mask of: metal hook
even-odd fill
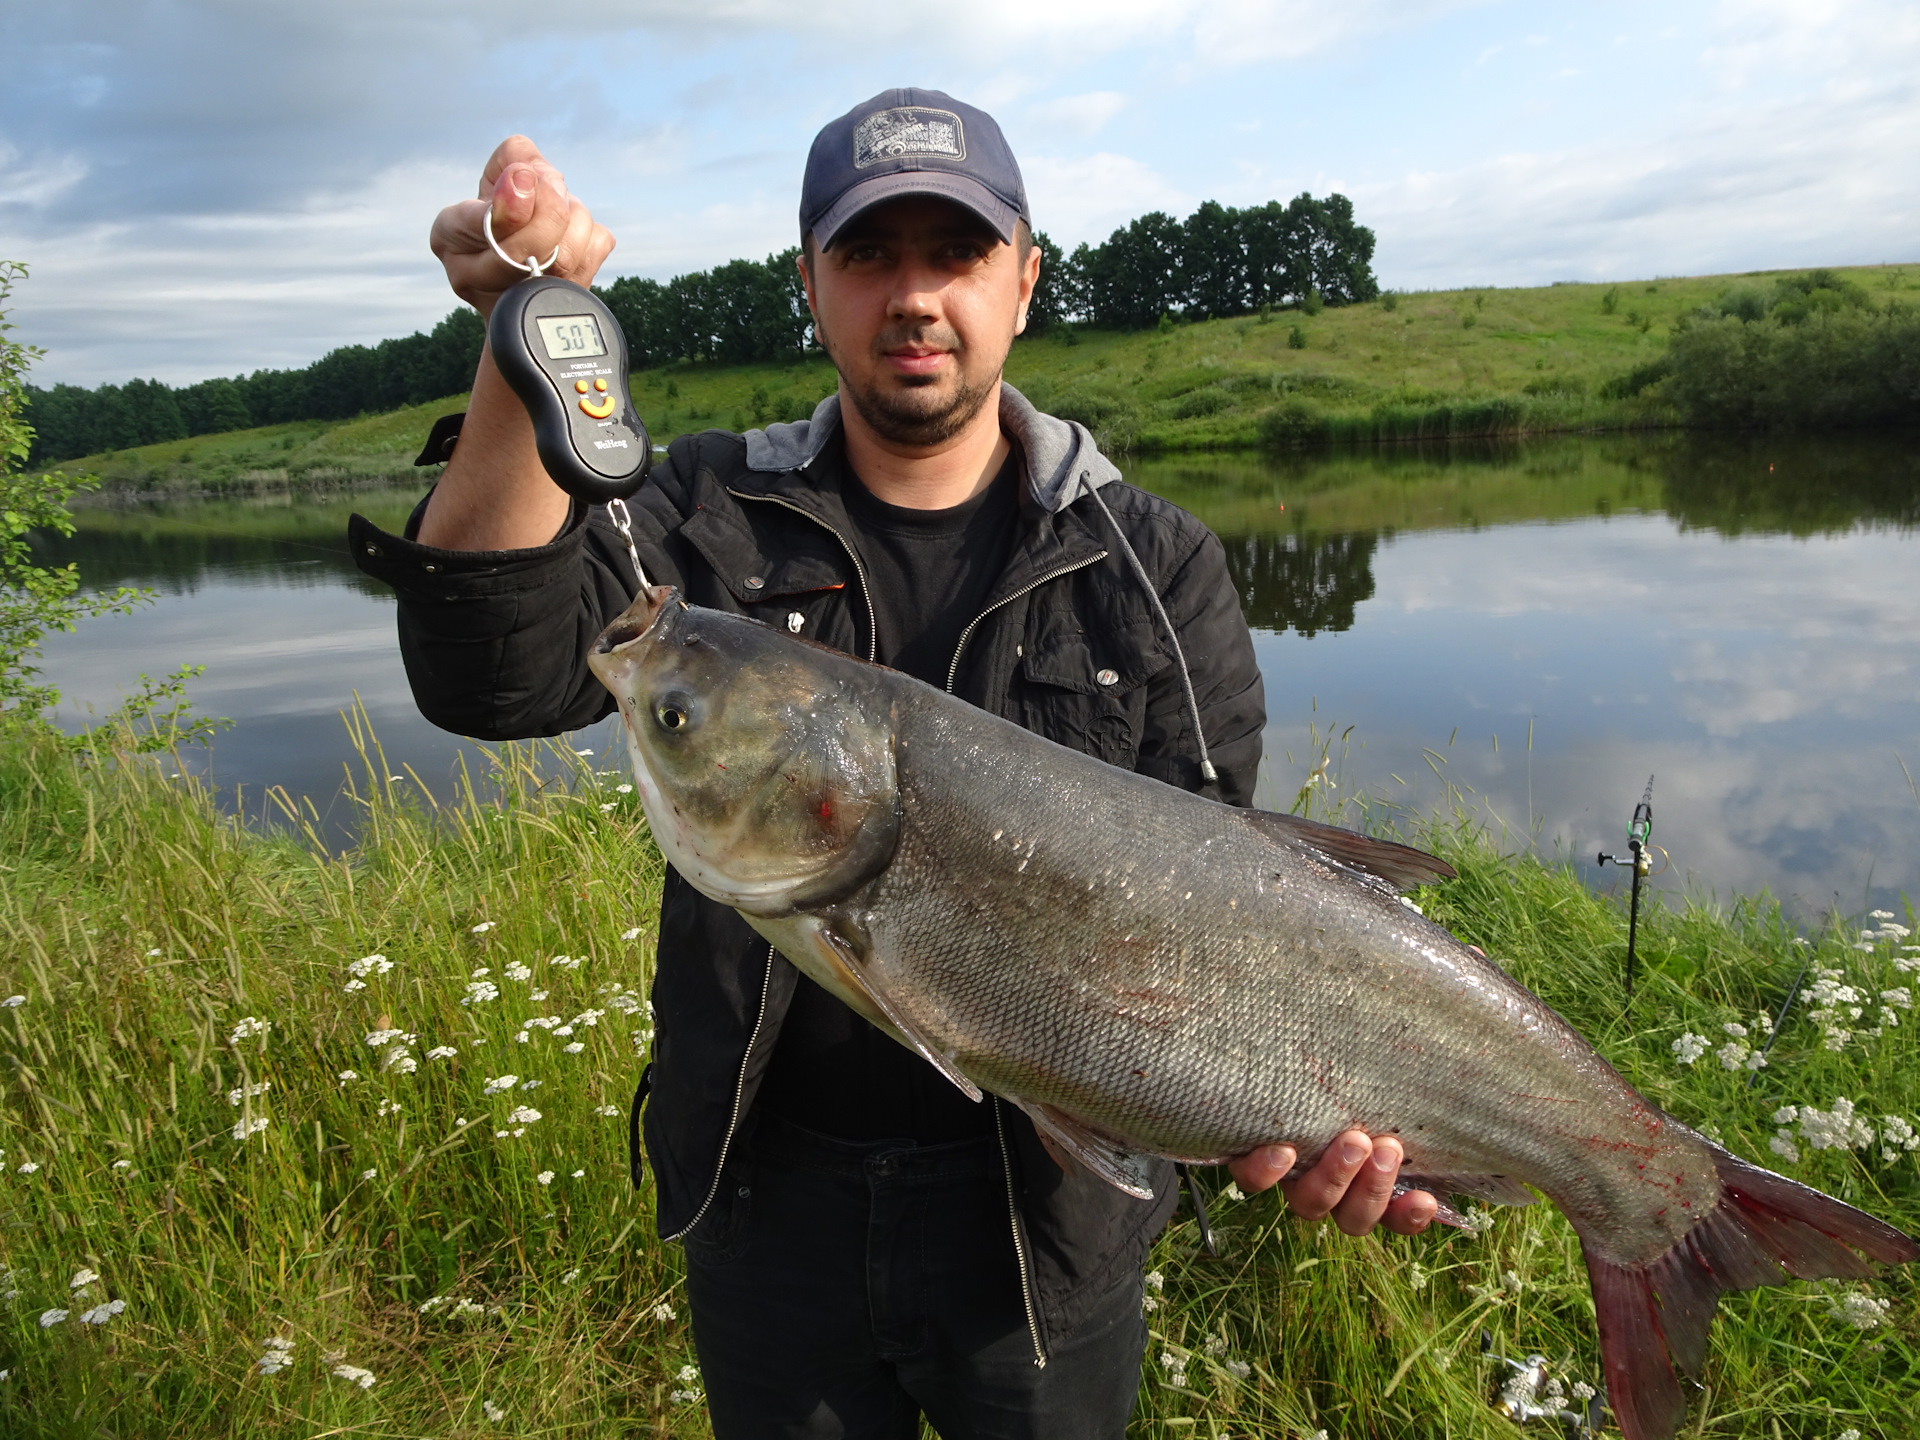
[[[545,262],[536,262],[530,257],[524,261],[516,261],[506,253],[494,236],[491,223],[491,203],[484,212],[483,225],[485,237],[493,251],[507,264],[536,278],[541,277],[557,260],[560,245],[556,244],[552,253]]]

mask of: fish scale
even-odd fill
[[[1237,810],[1071,751],[914,680],[743,618],[692,607],[665,586],[646,591],[597,639],[588,660],[618,701],[641,798],[661,852],[696,889],[737,910],[799,968],[976,1098],[989,1091],[1019,1106],[1080,1164],[1146,1200],[1148,1154],[1210,1163],[1283,1142],[1308,1166],[1348,1127],[1400,1137],[1406,1174],[1433,1191],[1530,1204],[1532,1185],[1565,1212],[1580,1238],[1592,1283],[1610,1406],[1627,1440],[1667,1440],[1686,1415],[1681,1373],[1698,1373],[1719,1293],[1797,1278],[1869,1275],[1871,1265],[1920,1259],[1914,1240],[1855,1208],[1742,1160],[1652,1106],[1558,1015],[1484,956],[1401,902],[1395,889],[1452,875],[1431,855],[1292,817]]]

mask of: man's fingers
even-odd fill
[[[1424,1232],[1431,1224],[1438,1209],[1439,1201],[1427,1191],[1415,1189],[1406,1192],[1390,1200],[1381,1222],[1385,1228],[1402,1235],[1416,1235]]]
[[[1235,1183],[1243,1193],[1252,1194],[1267,1190],[1284,1178],[1296,1162],[1297,1154],[1291,1146],[1275,1145],[1262,1147],[1230,1161],[1227,1167]]]
[[[1333,1217],[1340,1230],[1350,1235],[1365,1235],[1378,1225],[1388,1210],[1403,1154],[1398,1141],[1389,1136],[1373,1140],[1369,1157],[1359,1168],[1346,1192],[1333,1208]]]
[[[538,170],[554,170],[531,138],[517,134],[504,139],[490,157],[482,173],[477,198],[490,199],[500,177],[508,167],[517,164],[529,165]]]
[[[1318,1220],[1331,1214],[1372,1152],[1372,1142],[1364,1131],[1351,1130],[1336,1138],[1308,1172],[1285,1186],[1290,1208],[1304,1218]]]

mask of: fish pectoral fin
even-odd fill
[[[1019,1102],[1021,1108],[1044,1134],[1056,1141],[1088,1169],[1120,1190],[1138,1199],[1150,1200],[1154,1197],[1147,1157],[1119,1146],[1096,1135],[1071,1117],[1052,1107],[1038,1103]]]
[[[863,996],[884,1016],[898,1036],[972,1100],[977,1103],[983,1099],[983,1092],[957,1066],[950,1058],[940,1053],[887,996],[866,977],[864,959],[852,943],[829,927],[822,927],[818,933],[830,951],[836,973]]]
[[[1526,1206],[1536,1202],[1537,1197],[1519,1181],[1507,1176],[1493,1175],[1410,1175],[1402,1177],[1400,1183],[1409,1189],[1423,1189],[1443,1200],[1449,1195],[1464,1195],[1493,1204],[1508,1206]]]
[[[1400,890],[1455,877],[1455,869],[1437,857],[1414,848],[1290,814],[1241,809],[1235,812],[1267,837],[1281,843],[1313,849],[1339,865]]]

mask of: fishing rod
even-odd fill
[[[1629,827],[1628,855],[1622,858],[1603,851],[1597,855],[1596,865],[1603,866],[1609,863],[1632,870],[1632,878],[1625,980],[1625,1010],[1630,1012],[1636,967],[1637,921],[1643,882],[1650,875],[1652,847],[1650,841],[1653,818],[1651,803],[1654,776],[1650,775],[1643,797],[1633,812]]]

